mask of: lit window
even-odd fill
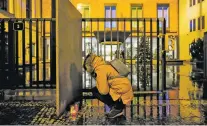
[[[82,18],[90,18],[90,10],[89,12],[90,9],[88,5],[78,4],[77,8],[82,15]],[[83,23],[85,22],[82,22],[82,28],[86,27],[84,28],[88,29],[89,27],[89,22],[87,21],[88,22]]]
[[[158,14],[158,18],[165,18],[166,22],[166,26],[168,29],[169,25],[169,5],[158,5],[157,10],[158,8],[157,12]],[[159,27],[162,27],[162,22],[160,22]]]
[[[196,19],[193,19],[193,31],[196,31]]]
[[[105,6],[105,18],[116,18],[116,6]],[[106,22],[105,23],[105,28],[111,28],[111,26],[112,24],[112,28],[115,28],[116,27],[116,23],[117,22],[113,21],[111,25],[111,22],[112,21],[108,21]]]
[[[135,6],[131,6],[131,17],[134,18],[142,18],[143,16],[143,14],[142,5],[139,5]],[[137,28],[137,21],[133,21],[132,23],[132,27],[135,28]],[[141,21],[139,24],[139,27],[143,27],[141,26],[142,22]]]
[[[190,20],[190,32],[191,32],[196,30],[196,19],[192,19],[194,20]]]
[[[192,20],[190,20],[190,32],[192,32],[192,29],[193,25]]]

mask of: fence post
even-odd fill
[[[5,27],[4,20],[1,20],[0,25],[0,80],[1,84],[0,85],[0,89],[3,88],[3,84],[4,86],[6,82],[4,81],[6,81],[5,78],[6,77],[5,74],[5,65],[4,67],[5,63]]]
[[[166,27],[166,19],[164,19],[163,22],[163,26],[162,35],[163,33],[162,40],[162,90],[166,90],[166,54],[165,45],[165,41]]]
[[[203,46],[204,52],[204,77],[206,80],[207,76],[207,32],[205,32],[204,35],[204,40],[203,38],[204,42],[204,48]]]

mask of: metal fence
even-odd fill
[[[83,18],[82,21],[82,34],[83,48],[82,46],[83,54],[83,59],[88,53],[92,52],[103,57],[107,61],[113,60],[115,58],[119,58],[130,68],[131,72],[129,76],[132,85],[134,90],[141,90],[145,91],[150,90],[166,90],[166,60],[165,41],[166,27],[166,23],[165,19],[139,18]],[[83,70],[83,89],[89,89],[95,86],[95,80]]]
[[[55,30],[55,19],[0,19],[0,33],[1,31],[0,38],[0,89],[6,89],[27,88],[55,88],[56,70],[56,62],[55,38],[54,34]]]

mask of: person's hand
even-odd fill
[[[97,74],[94,72],[93,73],[92,71],[91,76],[95,78],[97,77]]]

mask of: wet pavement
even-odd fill
[[[150,91],[134,91],[135,95],[134,99],[132,103],[128,105],[124,111],[124,116],[119,117],[115,119],[109,119],[103,114],[109,111],[109,108],[98,100],[91,97],[92,93],[84,93],[84,97],[79,101],[75,104],[70,106],[70,110],[66,111],[59,117],[55,117],[55,101],[0,101],[0,124],[11,124],[15,125],[20,124],[20,125],[27,124],[55,124],[70,125],[74,124],[83,125],[88,125],[92,124],[101,125],[134,125],[145,124],[143,125],[166,124],[181,125],[188,124],[192,125],[207,124],[207,100],[205,100],[207,95],[205,91],[207,84],[205,81],[200,81],[201,79],[192,79],[192,66],[188,64],[184,64],[174,73],[176,77],[173,83],[168,83],[168,86],[171,88],[164,92]],[[197,74],[194,71],[194,78]]]

